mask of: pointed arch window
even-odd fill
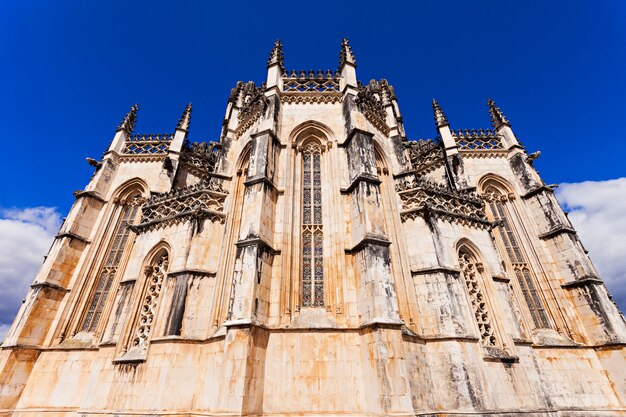
[[[107,248],[103,263],[96,276],[95,287],[88,304],[88,308],[81,327],[81,331],[92,332],[96,330],[115,277],[118,272],[121,259],[127,245],[131,231],[128,227],[128,224],[133,222],[136,217],[140,206],[144,200],[138,192],[126,198],[120,202],[120,214],[115,223],[114,230]]]
[[[534,324],[536,328],[549,328],[550,326],[545,309],[536,286],[534,275],[519,242],[519,238],[514,228],[511,217],[510,211],[505,202],[509,199],[498,188],[491,186],[486,189],[485,196],[490,210],[493,217],[500,225],[497,229],[498,238],[505,250],[507,260],[515,275],[526,304],[529,310]]]
[[[497,347],[499,344],[492,321],[488,303],[482,288],[483,282],[483,275],[484,268],[475,255],[465,247],[459,250],[458,257],[462,278],[463,278],[479,330],[482,344],[488,347]]]
[[[302,307],[324,307],[323,240],[321,169],[321,156],[322,150],[320,144],[316,142],[309,142],[302,149],[303,176],[302,185]]]
[[[143,292],[142,303],[139,312],[139,316],[135,328],[131,344],[131,348],[145,348],[149,339],[156,314],[156,311],[164,279],[168,270],[169,262],[169,254],[164,250],[155,257],[151,264],[145,267],[145,288]]]

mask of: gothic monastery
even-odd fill
[[[239,82],[230,93],[219,142],[197,143],[187,140],[192,108],[188,104],[172,134],[135,133],[137,105],[125,116],[101,160],[88,159],[95,171],[85,189],[74,192],[76,199],[0,350],[0,417],[209,416],[626,416],[626,324],[553,193],[554,186],[544,184],[532,164],[538,154],[527,154],[502,111],[491,99],[487,101],[492,128],[454,130],[438,102],[434,100],[434,139],[412,141],[406,137],[396,95],[386,80],[359,83],[352,48],[343,40],[338,71],[292,71],[285,68],[280,41],[271,49],[265,84]]]

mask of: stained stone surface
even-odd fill
[[[527,155],[502,110],[488,100],[491,128],[452,129],[441,104],[434,100],[433,139],[407,139],[395,92],[386,80],[357,82],[355,54],[346,40],[342,41],[338,70],[287,71],[280,42],[275,43],[267,63],[267,81],[261,85],[239,82],[231,92],[219,141],[209,143],[189,141],[192,106],[188,104],[171,134],[136,134],[137,105],[123,119],[101,161],[90,161],[96,171],[84,189],[75,192],[76,199],[0,350],[0,416],[294,416],[619,416],[626,415],[626,325],[567,217],[532,165],[537,154]]]

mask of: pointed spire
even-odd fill
[[[124,130],[129,134],[132,134],[135,128],[137,116],[137,112],[139,108],[138,104],[134,104],[124,118],[117,128],[117,131]]]
[[[492,126],[496,129],[503,125],[507,125],[510,126],[510,123],[499,107],[497,107],[495,103],[492,99],[488,98],[487,105],[489,108],[489,113]]]
[[[181,130],[188,131],[190,126],[192,108],[192,104],[188,103],[184,111],[181,115],[180,117],[176,128]]]
[[[438,128],[441,127],[449,125],[448,119],[447,118],[442,108],[436,99],[432,99],[432,105],[434,113],[434,117],[435,123]]]
[[[347,63],[349,63],[356,67],[356,58],[349,43],[348,39],[344,38],[342,40],[341,47],[339,65],[339,71]]]
[[[273,65],[278,64],[281,70],[281,74],[286,72],[284,61],[283,47],[279,39],[277,39],[270,53],[267,63],[268,68]]]

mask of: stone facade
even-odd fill
[[[525,152],[500,109],[489,100],[492,129],[452,130],[441,106],[433,101],[437,138],[430,140],[407,140],[394,90],[385,80],[358,83],[354,53],[344,39],[337,71],[286,71],[281,46],[277,41],[268,60],[266,84],[238,83],[229,97],[220,140],[213,144],[188,142],[192,105],[186,107],[173,134],[133,134],[138,109],[135,105],[123,120],[101,161],[90,160],[96,171],[84,190],[75,192],[76,199],[0,351],[0,416],[210,416],[217,415],[626,416],[626,325],[549,186],[543,182],[531,164],[538,155]]]

